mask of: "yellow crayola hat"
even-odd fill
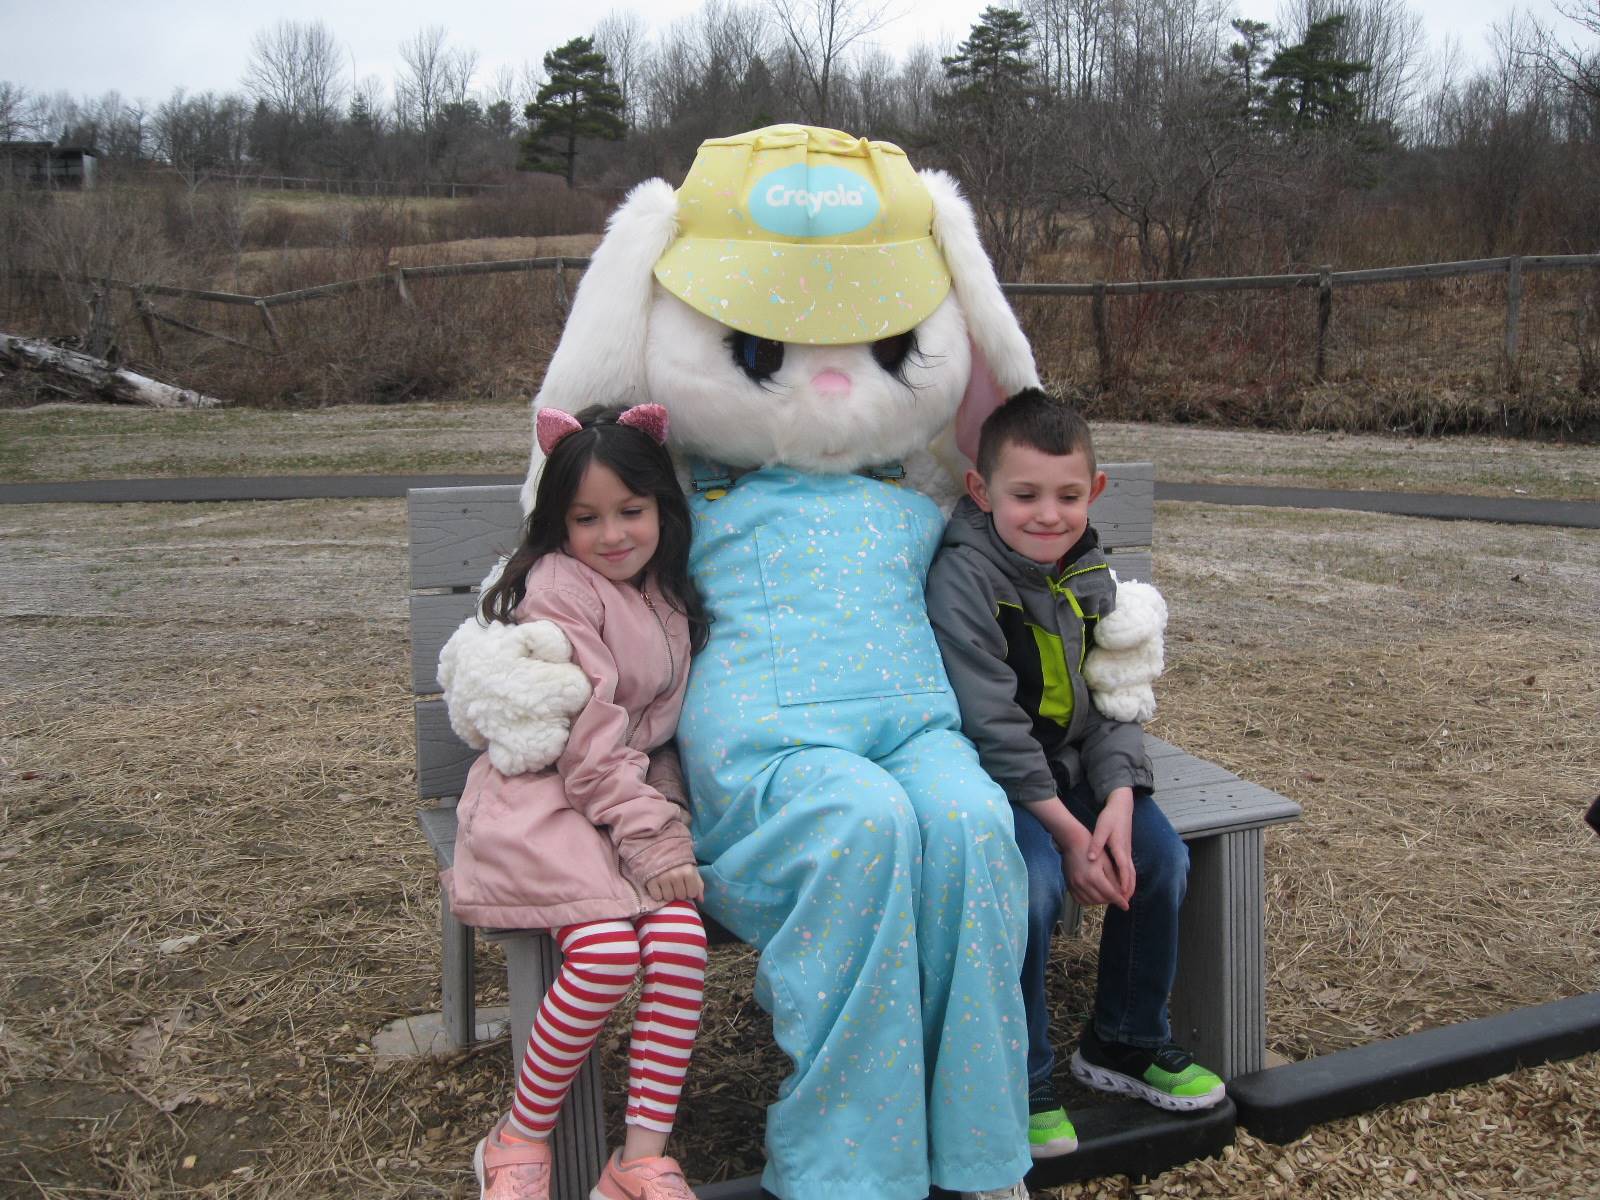
[[[932,199],[902,150],[890,143],[854,138],[836,130],[789,124],[703,142],[677,197],[680,235],[655,265],[654,274],[663,287],[700,312],[739,331],[776,341],[815,345],[870,342],[905,332],[929,316],[950,291],[950,272],[931,235]]]

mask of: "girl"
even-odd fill
[[[537,435],[546,459],[520,547],[481,600],[488,620],[556,622],[592,686],[592,697],[573,722],[566,747],[552,768],[515,776],[502,775],[483,754],[472,767],[459,806],[457,852],[447,883],[452,909],[468,925],[551,929],[564,956],[561,970],[538,1008],[511,1109],[476,1148],[475,1165],[483,1200],[548,1200],[550,1182],[549,1136],[570,1083],[642,965],[642,992],[631,1036],[625,1142],[605,1166],[593,1200],[694,1200],[677,1163],[663,1153],[698,1025],[706,940],[694,902],[703,894],[687,823],[685,792],[671,739],[682,705],[690,652],[705,643],[708,617],[688,574],[689,512],[665,447],[667,413],[657,404],[622,410],[589,409],[575,417],[549,408],[538,412]]]

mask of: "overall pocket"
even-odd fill
[[[795,521],[762,526],[755,531],[760,573],[771,639],[773,670],[778,705],[787,706],[942,692],[949,686],[928,619],[924,598],[927,532],[916,527],[916,519],[908,515],[883,525],[867,519],[824,528]]]

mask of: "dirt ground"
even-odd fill
[[[437,901],[429,854],[414,826],[402,501],[0,507],[0,899],[8,915],[0,944],[0,1196],[469,1197],[471,1146],[507,1100],[505,1040],[452,1058],[377,1067],[369,1039],[388,1020],[437,1008]],[[1600,534],[1328,513],[1160,504],[1156,572],[1173,610],[1157,732],[1301,802],[1306,819],[1268,835],[1270,1047],[1291,1059],[1600,988],[1600,843],[1578,819],[1600,786],[1595,729],[1600,711]],[[1285,1148],[1242,1135],[1228,1153],[1137,1183],[1120,1177],[1052,1192],[1053,1196],[1592,1197],[1600,1156],[1596,1054],[1325,1125]],[[717,1179],[758,1169],[760,1113],[783,1073],[750,992],[750,954],[717,952],[705,1029],[677,1141],[693,1179]],[[1052,998],[1064,1041],[1087,1011],[1093,940],[1063,940]],[[498,957],[480,962],[480,1003],[504,997]],[[1439,468],[1439,479],[1473,477],[1472,454]],[[609,1039],[606,1070],[616,1078],[620,1043]]]
[[[172,476],[440,472],[515,473],[526,470],[530,425],[525,396],[496,403],[417,403],[279,411],[227,409],[198,412],[161,412],[110,405],[52,404],[28,408],[6,408],[7,380],[0,374],[0,482]],[[1102,461],[1153,461],[1166,481],[1411,491],[1554,499],[1600,499],[1600,445],[1466,436],[1428,439],[1335,433],[1298,434],[1209,427],[1096,421],[1096,446]],[[11,377],[13,395],[22,376]]]

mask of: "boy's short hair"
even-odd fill
[[[1082,415],[1071,405],[1035,387],[1021,391],[990,413],[981,427],[975,468],[985,480],[990,478],[1004,447],[1009,444],[1021,445],[1051,456],[1064,456],[1081,449],[1087,458],[1091,476],[1096,472],[1097,464],[1090,429]]]

